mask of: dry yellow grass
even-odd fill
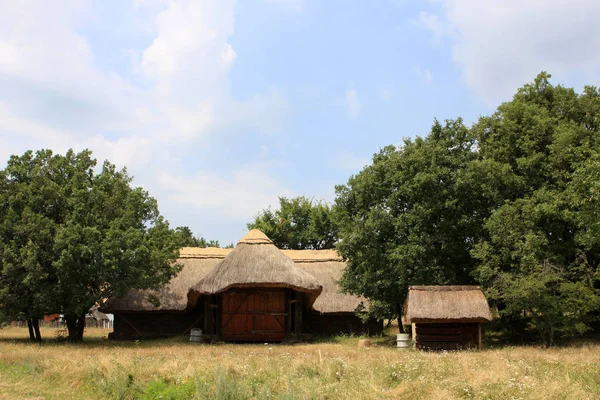
[[[111,342],[101,339],[107,331],[91,330],[86,333],[86,343],[78,345],[50,342],[40,345],[27,343],[25,328],[0,329],[0,399],[165,398],[179,399],[198,398],[245,399],[249,398],[380,399],[451,399],[455,398],[518,399],[600,399],[600,348],[597,344],[546,350],[534,347],[511,347],[470,352],[432,353],[394,349],[381,338],[372,348],[358,348],[356,338],[339,338],[331,342],[296,345],[237,345],[233,344],[199,345],[180,340],[129,342]],[[44,329],[43,333],[48,339],[54,336],[54,330]]]

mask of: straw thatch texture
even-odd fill
[[[188,292],[191,286],[195,284],[199,281],[222,260],[224,256],[214,254],[213,249],[201,249],[206,251],[203,255],[196,258],[179,258],[176,263],[183,264],[182,270],[167,285],[157,290],[130,290],[122,297],[109,299],[102,309],[103,312],[132,311],[182,311],[186,309],[188,304]]]
[[[180,249],[180,253],[179,258],[204,258],[215,259],[223,258],[233,249],[227,248],[221,248],[209,247],[205,248],[193,247],[185,247]]]
[[[342,258],[336,250],[280,250],[285,254],[297,263],[324,262],[328,261],[339,262],[343,261]]]
[[[465,322],[484,322],[492,319],[488,303],[484,295],[478,286],[411,286],[409,289],[406,311],[406,321],[410,323],[439,322],[458,321]]]
[[[361,302],[366,303],[365,299],[357,296],[341,293],[338,282],[341,278],[346,265],[343,261],[329,261],[327,257],[324,261],[317,260],[316,257],[308,261],[301,259],[299,261],[295,260],[298,267],[311,274],[323,286],[323,290],[312,306],[314,310],[323,313],[341,313],[354,312]]]
[[[336,250],[279,250],[284,254],[292,259],[295,263],[318,262],[332,261],[341,262],[342,258]],[[185,247],[180,250],[180,254],[179,258],[223,258],[229,254],[233,249],[227,248],[218,248],[210,247],[206,248],[190,247]]]
[[[272,244],[272,242],[263,232],[258,229],[252,229],[237,243],[240,244]]]
[[[106,312],[127,311],[184,311],[188,305],[188,290],[199,282],[220,262],[234,249],[185,247],[181,249],[179,258],[177,262],[184,265],[182,271],[168,283],[165,287],[155,291],[146,290],[142,291],[134,290],[130,291],[120,298],[110,299],[102,309]],[[322,291],[311,307],[319,313],[344,313],[353,312],[363,299],[359,297],[341,293],[338,282],[346,265],[336,250],[278,250],[295,262],[295,267],[311,275],[322,287]],[[251,235],[242,239],[239,243],[257,243],[269,244],[270,240],[263,234],[251,231]],[[152,305],[158,301],[159,306]]]
[[[223,260],[218,264],[197,284],[193,286],[190,290],[205,295],[219,293],[233,287],[274,287],[289,288],[306,293],[308,298],[308,305],[312,304],[323,288],[312,275],[297,267],[293,260],[281,252],[261,231],[251,230]]]

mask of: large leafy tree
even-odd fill
[[[479,181],[486,182],[489,197],[500,200],[485,223],[486,237],[474,248],[473,255],[480,261],[475,275],[486,288],[489,298],[497,304],[503,316],[530,320],[546,344],[552,346],[557,336],[569,336],[589,330],[592,311],[600,309],[600,297],[597,289],[600,257],[600,185],[600,97],[596,87],[587,87],[581,96],[572,89],[550,85],[548,73],[541,73],[534,81],[520,89],[511,101],[501,105],[492,116],[482,118],[473,128],[479,147]],[[490,179],[489,170],[504,170],[502,179]]]
[[[38,258],[48,255],[51,251],[48,244],[53,233],[51,228],[52,224],[49,218],[37,214],[32,208],[40,207],[34,203],[27,205],[23,197],[28,195],[18,193],[7,171],[0,171],[0,320],[27,320],[31,340],[42,341],[37,321],[41,318],[50,305],[50,300],[47,296],[48,278],[47,266],[39,264]]]
[[[93,305],[113,296],[118,296],[132,288],[150,288],[167,282],[179,267],[173,263],[177,256],[178,243],[174,233],[159,213],[156,201],[145,191],[131,186],[131,178],[125,170],[118,170],[107,161],[97,170],[96,161],[87,150],[77,154],[70,150],[65,155],[53,154],[49,149],[34,153],[30,151],[21,156],[12,156],[0,177],[0,309],[4,317],[38,319],[45,313],[60,312],[65,315],[70,341],[82,340],[86,313]]]
[[[342,283],[347,291],[364,295],[373,301],[375,312],[399,313],[409,284],[461,284],[475,280],[482,284],[490,300],[498,309],[503,320],[530,323],[546,344],[552,345],[557,336],[569,336],[587,331],[600,308],[600,183],[600,92],[589,85],[580,96],[573,89],[550,85],[550,74],[541,73],[533,82],[518,90],[512,101],[502,104],[493,115],[482,118],[469,130],[458,121],[448,121],[444,127],[436,123],[428,137],[408,140],[399,148],[387,147],[374,157],[372,164],[338,188],[335,211],[340,225],[339,250],[349,261]]]
[[[284,249],[330,249],[335,246],[338,236],[337,227],[333,220],[330,206],[324,202],[318,202],[303,196],[292,198],[279,197],[279,208],[274,211],[269,208],[262,211],[255,217],[254,221],[247,224],[248,229],[260,229],[272,240],[277,247]]]
[[[441,124],[436,121],[427,137],[407,140],[400,147],[388,146],[375,155],[371,164],[343,185],[336,187],[335,215],[340,227],[338,249],[348,262],[341,284],[347,292],[366,296],[376,307],[370,308],[377,317],[400,317],[409,284],[450,284],[471,283],[474,260],[469,253],[481,234],[485,202],[472,192],[468,164],[477,157],[473,149],[475,142],[460,119]]]

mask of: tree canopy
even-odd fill
[[[277,247],[284,249],[330,249],[334,247],[338,236],[337,227],[332,218],[330,205],[322,201],[315,201],[303,196],[292,198],[279,197],[279,208],[273,211],[269,208],[262,211],[255,217],[254,221],[247,224],[247,229],[260,229],[270,238]]]
[[[199,247],[203,248],[210,247],[221,247],[218,240],[207,240],[203,237],[196,237],[188,226],[180,226],[175,229],[175,236],[179,247]]]
[[[517,318],[524,315],[531,319],[545,343],[551,345],[557,336],[569,336],[589,330],[593,311],[600,309],[600,299],[598,290],[600,253],[600,238],[598,234],[600,202],[598,194],[600,173],[600,98],[597,88],[588,86],[580,96],[573,89],[550,85],[550,74],[543,73],[519,90],[512,101],[501,105],[492,116],[481,118],[473,128],[479,147],[477,167],[484,171],[498,169],[503,171],[502,179],[488,181],[489,195],[500,200],[492,209],[484,225],[486,235],[476,246],[472,253],[478,261],[474,274],[487,290],[489,298],[497,303],[502,313]],[[478,180],[485,182],[491,174],[483,173]]]
[[[466,167],[477,155],[473,152],[474,140],[460,119],[442,124],[435,122],[427,138],[406,139],[401,147],[388,146],[373,157],[373,162],[357,175],[350,178],[347,185],[336,186],[335,216],[340,228],[339,252],[347,259],[348,266],[341,282],[346,291],[367,297],[377,304],[378,317],[400,317],[409,284],[464,284],[472,282],[471,272],[475,264],[469,252],[481,232],[481,215],[475,211],[482,206],[465,188]]]
[[[482,117],[471,127],[465,127],[460,119],[442,124],[436,122],[427,138],[406,139],[400,147],[388,146],[375,155],[371,164],[343,185],[337,187],[334,213],[340,228],[338,250],[349,261],[342,283],[346,291],[364,295],[373,301],[377,313],[398,316],[409,284],[453,284],[480,283],[502,318],[524,320],[534,326],[545,343],[551,345],[557,336],[565,337],[586,331],[600,306],[599,281],[600,237],[600,96],[597,88],[588,85],[580,96],[573,89],[550,85],[550,74],[540,73],[533,82],[519,89],[512,100],[501,105],[493,115]]]
[[[89,150],[77,153],[70,150],[64,155],[54,154],[49,149],[34,153],[30,151],[21,156],[11,156],[5,170],[0,172],[0,308],[3,318],[25,318],[37,320],[45,313],[59,312],[65,314],[70,340],[77,341],[82,339],[86,313],[93,305],[113,296],[118,296],[132,288],[150,288],[167,282],[179,269],[175,263],[178,245],[174,232],[159,213],[156,201],[145,190],[131,187],[131,179],[126,170],[119,170],[107,161],[99,169]]]

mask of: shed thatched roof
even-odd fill
[[[199,282],[190,289],[202,295],[216,294],[233,287],[271,287],[290,288],[307,294],[309,306],[313,303],[322,291],[322,287],[314,276],[297,267],[293,260],[280,251],[264,233],[257,229],[253,229],[239,241],[236,247]]]
[[[183,265],[182,271],[164,287],[157,291],[143,290],[131,290],[124,296],[120,298],[110,299],[102,310],[106,312],[176,311],[184,311],[188,306],[188,291],[195,285],[229,254],[234,249],[206,248],[188,248],[181,248],[178,263]],[[336,250],[278,250],[295,262],[295,267],[308,273],[322,286],[322,292],[311,306],[316,312],[326,313],[353,312],[364,299],[356,296],[341,293],[338,282],[346,265]]]
[[[478,286],[410,286],[408,296],[405,316],[408,323],[443,322],[453,321],[470,322],[483,322],[492,320],[489,306],[483,293]]]

